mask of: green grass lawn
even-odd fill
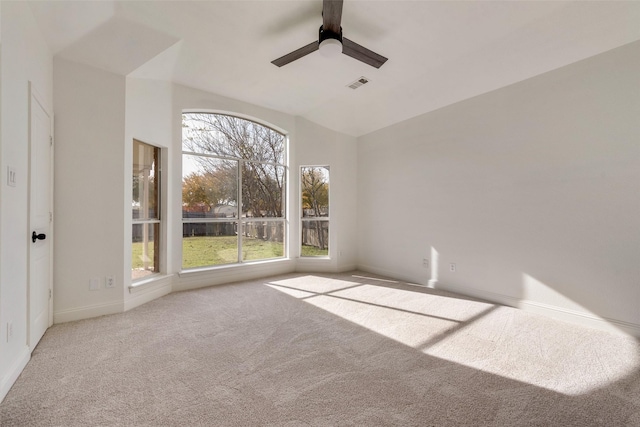
[[[143,267],[142,251],[143,247],[142,242],[137,242],[132,244],[132,269],[142,269]],[[153,244],[151,241],[147,249],[152,252],[148,254],[148,256],[152,263],[153,257]]]
[[[302,245],[301,250],[301,256],[304,257],[324,256],[328,256],[328,249],[321,249],[317,247],[313,246],[306,245]]]
[[[197,267],[228,264],[237,262],[237,236],[217,236],[215,237],[187,237],[183,238],[183,263],[182,267],[185,269]],[[282,243],[278,242],[271,242],[258,239],[243,237],[242,253],[243,261],[275,258],[284,256],[284,247]]]
[[[183,237],[183,269],[237,263],[237,236],[217,236],[215,237]],[[243,261],[277,258],[284,256],[284,248],[281,242],[273,242],[243,237]],[[132,243],[132,269],[138,269],[143,267],[142,256],[142,243]],[[302,245],[301,256],[305,257],[328,256],[328,249],[321,250],[317,247]]]

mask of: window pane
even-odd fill
[[[303,257],[316,256],[328,256],[329,240],[329,221],[324,220],[302,221],[302,239],[301,256]]]
[[[257,123],[237,117],[217,114],[203,113],[184,113],[183,118],[183,151],[215,155],[273,163],[284,164],[285,136],[271,129]]]
[[[187,155],[183,155],[183,179],[182,186],[183,218],[237,218],[237,210],[238,162],[206,157]]]
[[[301,174],[302,196],[302,203],[303,217],[329,217],[329,167],[301,167]]]
[[[144,143],[134,140],[133,143],[133,190],[132,215],[133,219],[159,219],[158,210],[158,191],[159,185],[157,172],[159,149]]]
[[[216,222],[214,223],[183,223],[183,239],[182,268],[185,269],[234,263],[238,263],[238,251],[237,222]]]
[[[262,163],[250,162],[242,162],[242,217],[267,217],[284,218],[284,207],[285,168],[281,166],[275,166]]]
[[[140,279],[154,273],[158,272],[159,240],[159,223],[149,223],[141,224],[139,223],[132,226],[132,280]]]
[[[282,257],[284,256],[284,222],[278,221],[271,221],[267,222],[259,221],[247,221],[244,225],[242,239],[242,255],[243,261],[257,260]]]
[[[183,118],[182,149],[183,153],[183,269],[234,263],[250,260],[284,257],[285,211],[286,161],[286,136],[270,128],[242,118],[218,114],[202,113],[184,113]],[[232,231],[215,232],[210,228],[225,224],[232,225]],[[266,221],[258,218],[279,219],[276,221]],[[190,221],[204,221],[192,225]]]

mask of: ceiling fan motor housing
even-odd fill
[[[335,57],[339,55],[343,52],[342,39],[342,30],[340,27],[340,34],[330,30],[324,30],[322,25],[319,31],[319,38],[318,47],[321,54],[326,57],[330,58]]]
[[[329,39],[333,39],[338,40],[341,44],[342,42],[342,27],[340,27],[340,32],[339,34],[333,31],[329,30],[324,30],[322,24],[319,29],[319,43],[321,43],[326,40]]]

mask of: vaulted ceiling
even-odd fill
[[[640,1],[573,2],[533,1],[400,1],[345,0],[342,18],[344,36],[388,58],[387,63],[376,69],[345,55],[329,59],[315,52],[281,68],[274,66],[271,61],[317,39],[322,19],[322,1],[238,1],[51,1],[29,2],[54,55],[132,77],[167,80],[306,118],[329,128],[354,136],[359,136],[415,116],[534,76],[640,39]],[[355,90],[346,86],[363,75],[371,81]]]

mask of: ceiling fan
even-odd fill
[[[271,62],[276,66],[280,67],[303,57],[317,50],[328,55],[338,54],[341,52],[346,55],[368,64],[376,68],[380,68],[388,59],[342,36],[341,20],[343,4],[343,0],[323,0],[323,23],[320,27],[319,32],[319,39],[305,46],[287,54]]]

